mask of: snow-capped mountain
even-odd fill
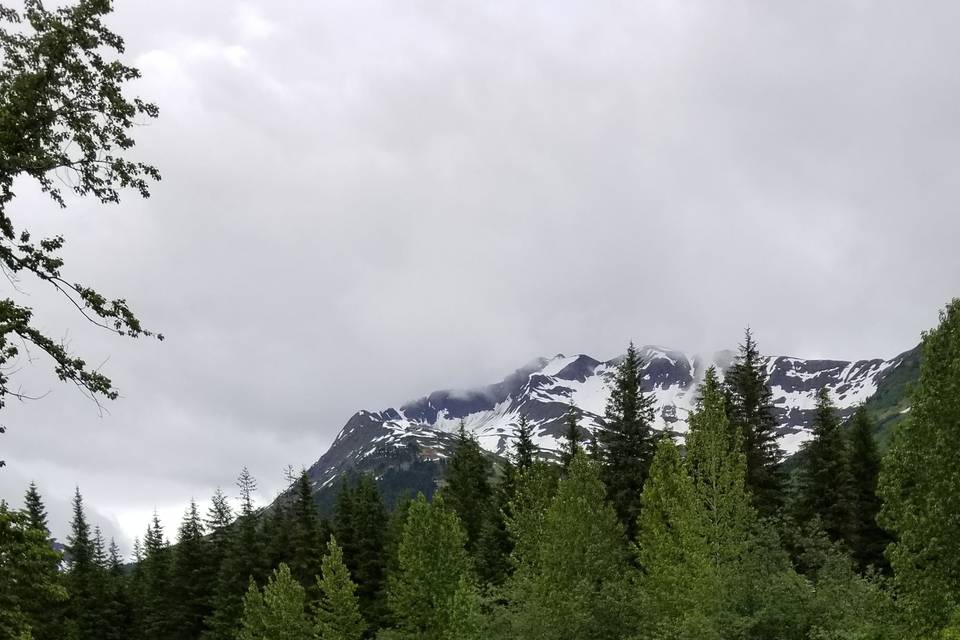
[[[581,427],[590,432],[602,427],[602,418],[616,367],[622,356],[604,362],[586,355],[558,356],[534,360],[497,383],[474,389],[437,391],[402,406],[377,412],[359,411],[342,429],[328,451],[308,471],[318,491],[331,486],[340,475],[352,471],[372,471],[381,479],[413,474],[420,480],[407,483],[430,482],[431,472],[422,465],[441,461],[449,455],[461,419],[483,448],[499,456],[508,452],[519,416],[523,413],[534,428],[534,438],[544,457],[555,457],[559,451],[569,403],[575,404],[582,412]],[[789,357],[767,357],[766,367],[777,413],[780,446],[786,454],[793,454],[809,436],[816,392],[823,387],[828,389],[844,417],[874,394],[879,386],[913,351],[894,358],[855,361],[811,360]],[[725,350],[706,357],[648,345],[639,350],[643,361],[642,387],[656,398],[656,427],[682,436],[686,432],[688,416],[696,399],[696,389],[707,368],[712,365],[721,373],[733,362],[734,353]]]

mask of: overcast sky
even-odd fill
[[[438,388],[471,386],[499,379],[534,356],[583,352],[605,359],[618,354],[629,339],[693,351],[733,348],[749,322],[766,353],[843,358],[890,357],[915,345],[960,283],[957,247],[960,156],[960,4],[953,2],[527,2],[387,1],[261,2],[124,0],[110,21],[127,40],[127,58],[144,72],[135,92],[159,104],[161,117],[136,131],[138,156],[157,165],[164,176],[147,202],[129,195],[119,207],[77,201],[61,212],[23,185],[10,210],[36,234],[60,232],[67,236],[68,277],[126,297],[148,325],[167,334],[166,342],[129,342],[95,331],[34,283],[24,283],[41,324],[114,378],[123,395],[103,416],[73,388],[56,382],[42,359],[24,367],[16,381],[45,399],[5,408],[0,496],[17,503],[28,480],[37,480],[63,537],[70,493],[79,484],[96,521],[128,547],[157,508],[171,536],[189,497],[205,502],[217,484],[229,488],[243,464],[259,478],[264,502],[282,486],[283,467],[313,464],[355,409],[388,407]]]

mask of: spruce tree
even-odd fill
[[[631,626],[625,618],[627,607],[626,576],[628,569],[624,531],[614,510],[605,500],[605,491],[596,465],[579,453],[572,462],[567,477],[559,481],[557,492],[542,515],[539,526],[533,529],[523,526],[512,529],[517,533],[518,567],[509,582],[508,593],[512,602],[513,636],[525,638],[621,638]],[[523,540],[529,534],[533,539]]]
[[[895,541],[886,552],[893,570],[900,601],[910,612],[918,634],[932,634],[933,630],[945,626],[960,603],[960,508],[960,469],[956,459],[960,446],[960,299],[953,299],[941,313],[939,327],[924,334],[919,378],[913,393],[910,413],[894,432],[889,450],[883,460],[879,484],[883,502],[879,523],[894,535]]]
[[[398,553],[398,571],[389,578],[388,601],[399,631],[424,640],[438,640],[444,637],[450,623],[452,597],[462,576],[468,571],[469,563],[465,548],[466,536],[455,512],[446,506],[442,497],[437,495],[431,505],[421,493],[410,505]]]
[[[236,636],[237,640],[304,640],[313,636],[313,627],[306,613],[304,589],[292,576],[287,565],[281,564],[272,574],[261,592],[257,587],[255,582],[252,578],[242,604],[242,615],[239,621],[239,631]]]
[[[731,429],[738,430],[742,439],[747,465],[747,485],[753,497],[754,504],[762,516],[772,516],[781,508],[784,499],[783,482],[780,470],[781,452],[777,444],[776,421],[772,401],[772,393],[767,383],[766,368],[753,337],[751,330],[746,328],[744,342],[739,348],[739,353],[734,363],[725,373],[726,408]]]
[[[851,419],[848,433],[848,445],[851,480],[853,484],[853,525],[851,541],[852,550],[859,569],[863,572],[869,565],[882,570],[889,567],[883,555],[886,547],[892,540],[876,521],[882,504],[876,490],[880,469],[880,459],[873,433],[873,426],[865,408],[861,405],[856,411]]]
[[[568,469],[569,465],[573,458],[580,449],[580,439],[581,439],[579,422],[581,415],[581,411],[571,401],[566,416],[566,425],[565,440],[561,454],[561,463],[564,470]]]
[[[255,580],[263,574],[261,540],[259,535],[260,525],[259,513],[255,508],[253,494],[258,484],[245,466],[237,480],[240,497],[240,513],[230,529],[225,557],[218,574],[212,613],[205,622],[204,638],[212,640],[234,640],[242,615],[244,594],[251,578]]]
[[[309,479],[306,470],[302,470],[296,480],[294,487],[295,493],[290,515],[290,529],[289,534],[291,551],[289,564],[291,573],[307,590],[308,602],[316,599],[316,576],[320,574],[324,543],[322,537],[321,524]]]
[[[448,464],[443,492],[444,503],[457,514],[467,536],[467,549],[472,555],[489,512],[492,496],[492,491],[489,481],[491,464],[474,437],[466,432],[463,422],[461,421],[456,448]]]
[[[345,563],[351,575],[358,585],[358,596],[362,615],[370,625],[378,625],[386,614],[386,607],[384,590],[386,581],[388,520],[381,496],[375,480],[367,473],[355,478],[353,482],[344,481],[336,505],[334,525],[336,538],[342,547]]]
[[[37,554],[37,559],[47,561],[45,566],[37,565],[35,570],[39,572],[38,583],[56,584],[60,582],[59,569],[62,558],[60,553],[53,552],[53,543],[48,526],[47,512],[41,496],[35,484],[31,482],[24,496],[24,507],[30,528],[39,534],[51,549],[51,553]],[[57,640],[59,633],[58,607],[51,606],[55,602],[59,605],[59,598],[30,597],[22,600],[22,608],[30,621],[31,631],[34,640]]]
[[[146,530],[144,541],[143,580],[143,607],[141,623],[144,637],[148,639],[163,639],[171,637],[176,622],[173,608],[171,583],[172,565],[171,550],[164,536],[163,527],[155,511],[151,524]]]
[[[172,605],[176,620],[175,637],[187,640],[194,640],[200,636],[205,618],[211,614],[208,589],[213,585],[210,579],[210,569],[207,563],[208,543],[204,536],[204,530],[195,500],[191,499],[178,531],[177,544],[174,549],[171,582]]]
[[[510,503],[513,498],[516,487],[517,469],[507,460],[503,462],[501,479],[492,489],[492,497],[481,530],[478,542],[475,546],[474,555],[477,577],[484,584],[501,585],[512,570],[510,556],[513,546],[510,534],[507,529],[507,522],[510,511]]]
[[[291,506],[279,498],[262,517],[261,537],[261,545],[264,554],[263,563],[265,567],[277,567],[282,563],[292,567],[292,557],[295,552],[293,544],[291,540],[293,525],[291,514]],[[291,570],[292,574],[300,581],[299,572]],[[308,585],[301,583],[306,589]]]
[[[360,640],[363,636],[366,626],[360,612],[359,604],[356,594],[357,585],[351,579],[349,572],[343,561],[342,550],[332,535],[327,546],[328,551],[322,562],[321,574],[316,577],[317,589],[321,596],[316,615],[316,627],[318,640]]]
[[[517,424],[514,431],[514,442],[513,463],[517,470],[522,472],[530,468],[534,461],[537,452],[537,448],[532,439],[532,428],[529,424],[525,414],[521,413]],[[461,423],[461,431],[464,426]]]
[[[28,511],[15,511],[10,509],[4,501],[0,500],[0,640],[59,640],[64,637],[63,629],[59,624],[57,613],[68,596],[58,573],[50,568],[59,560],[60,555],[50,547],[47,535],[35,526],[36,520],[33,514]]]
[[[48,523],[46,509],[35,483],[31,482],[25,495],[24,500],[24,506],[27,512],[29,518],[30,526],[35,529],[42,532],[49,537],[50,533]]]
[[[92,640],[98,637],[103,624],[101,583],[99,573],[101,569],[97,564],[96,552],[90,526],[87,522],[81,494],[77,488],[73,501],[73,517],[71,523],[71,532],[66,542],[67,570],[64,579],[70,597],[65,615],[67,634],[71,639],[82,640]]]
[[[812,427],[812,439],[804,443],[796,508],[797,521],[806,522],[818,516],[824,530],[831,539],[849,544],[852,535],[854,498],[847,442],[828,391],[824,388],[818,391],[816,411]]]
[[[643,363],[632,341],[624,358],[618,366],[605,414],[604,429],[600,435],[603,478],[610,499],[630,539],[634,537],[637,517],[640,509],[640,496],[654,452],[654,439],[652,431],[652,423],[654,419],[654,398],[641,390],[640,370]]]
[[[218,486],[211,499],[211,503],[204,521],[205,529],[210,532],[208,537],[210,544],[208,551],[208,556],[211,566],[218,570],[224,558],[228,541],[228,527],[233,521],[233,511],[226,496]]]

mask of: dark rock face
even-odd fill
[[[440,474],[454,447],[456,427],[461,419],[486,450],[501,457],[509,452],[514,428],[522,413],[534,427],[534,439],[545,459],[556,459],[566,427],[565,420],[571,402],[581,410],[583,431],[589,433],[601,428],[609,386],[621,357],[604,362],[585,355],[569,357],[559,356],[534,360],[497,383],[475,389],[438,391],[396,408],[376,412],[360,411],[349,419],[329,449],[308,471],[317,492],[330,492],[339,476],[353,472],[370,472],[398,487],[408,480],[411,486],[426,487],[429,473]],[[767,359],[768,383],[772,390],[782,450],[791,455],[808,436],[817,390],[828,388],[844,418],[857,406],[871,397],[878,386],[901,365],[914,350],[891,360],[872,359],[854,362],[776,357]],[[653,346],[640,349],[645,364],[641,372],[643,390],[654,395],[657,403],[655,427],[683,436],[687,429],[687,415],[694,406],[697,385],[709,365],[723,372],[733,360],[732,352],[719,352],[710,356],[694,356]]]

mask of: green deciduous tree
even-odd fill
[[[661,438],[642,495],[642,509],[638,520],[637,553],[641,571],[641,602],[644,612],[644,637],[686,637],[699,635],[710,637],[706,630],[717,605],[718,584],[709,561],[709,544],[705,536],[704,513],[698,500],[693,482],[675,444],[669,438]]]
[[[303,587],[291,575],[289,569],[285,564],[281,564],[272,574],[261,592],[252,579],[242,603],[242,615],[237,640],[303,640],[313,637],[314,630],[305,610],[305,596]]]
[[[14,188],[30,178],[61,207],[66,207],[63,176],[68,176],[69,189],[75,196],[91,196],[103,203],[118,202],[121,189],[132,188],[147,198],[149,183],[160,178],[153,166],[125,159],[134,142],[129,132],[142,119],[157,117],[157,106],[125,95],[125,84],[139,77],[139,71],[116,58],[124,51],[123,39],[108,29],[103,20],[113,7],[108,0],[80,0],[69,6],[50,11],[38,0],[25,0],[22,10],[0,6],[0,226],[0,268],[23,289],[23,276],[31,276],[65,297],[89,321],[109,331],[134,338],[153,335],[145,330],[124,299],[110,300],[91,287],[72,281],[64,273],[63,236],[36,238],[14,221]],[[111,380],[84,360],[71,354],[65,343],[46,334],[33,319],[33,310],[11,298],[0,299],[0,408],[9,395],[25,397],[9,385],[9,374],[21,353],[21,345],[30,344],[51,358],[57,378],[73,383],[95,398],[115,399],[118,393]]]
[[[913,395],[910,413],[894,432],[889,451],[884,458],[880,479],[880,494],[884,501],[879,522],[894,534],[896,540],[887,551],[902,602],[911,612],[918,632],[929,633],[946,624],[960,603],[960,469],[956,459],[960,446],[960,299],[955,299],[942,311],[938,328],[924,334],[920,375]]]
[[[450,617],[444,637],[445,640],[486,640],[492,637],[488,628],[488,623],[482,607],[482,600],[477,587],[468,575],[462,575],[460,579],[450,605]]]
[[[654,398],[641,390],[640,369],[643,363],[632,341],[624,358],[618,366],[605,413],[604,429],[600,434],[600,439],[603,479],[610,499],[631,540],[634,536],[637,518],[640,508],[640,496],[654,452],[654,440],[652,430],[654,415]]]
[[[398,570],[389,580],[388,601],[398,627],[403,632],[425,640],[435,640],[445,637],[451,614],[451,601],[461,577],[467,573],[469,564],[465,548],[466,536],[455,512],[446,506],[442,497],[437,496],[431,505],[421,493],[410,505],[398,551]]]
[[[627,559],[624,533],[614,510],[605,500],[605,492],[597,466],[579,453],[572,462],[567,477],[560,480],[556,494],[544,512],[538,526],[514,528],[518,536],[517,549],[521,550],[518,566],[508,585],[513,611],[512,624],[515,637],[548,639],[577,638],[620,638],[629,627],[626,617],[628,599],[626,585]],[[532,535],[533,540],[523,541],[523,535]]]
[[[328,551],[322,562],[321,575],[317,577],[317,587],[321,596],[317,611],[316,629],[319,640],[360,640],[367,627],[360,612],[359,604],[356,594],[356,587],[343,560],[343,552],[332,535],[327,545]]]

